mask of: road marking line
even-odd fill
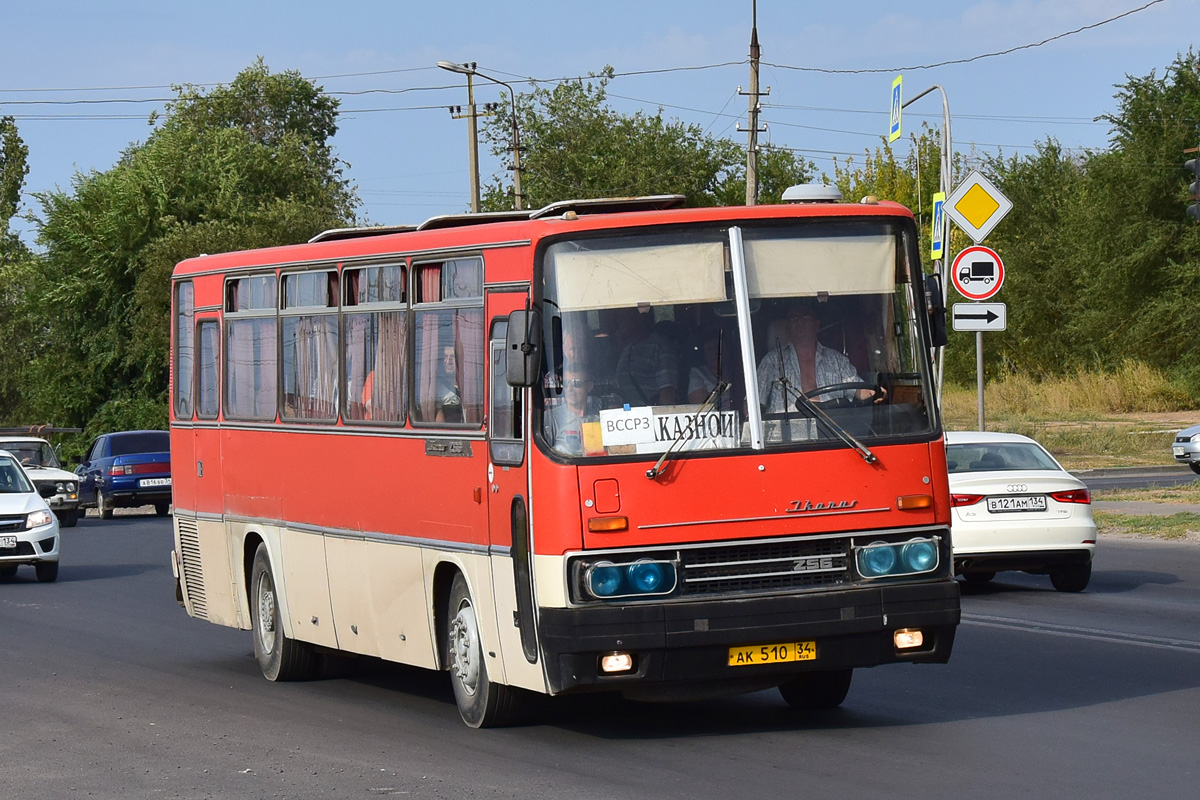
[[[975,614],[962,613],[962,621],[967,624],[1083,639],[1200,654],[1200,642],[1175,638],[1154,636],[1040,622],[1034,622],[1019,619]]]

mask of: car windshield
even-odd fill
[[[846,447],[846,434],[868,445],[931,433],[936,423],[918,317],[924,310],[911,276],[920,275],[910,237],[899,224],[857,220],[823,221],[740,228],[748,308],[738,312],[730,229],[712,226],[673,231],[558,241],[542,257],[543,330],[542,434],[547,445],[561,456],[637,456],[750,448],[755,439],[764,447]],[[757,396],[759,429],[752,432],[749,397]],[[744,335],[739,320],[749,321]]]
[[[948,472],[955,473],[1014,470],[1060,470],[1059,466],[1043,448],[1035,443],[1011,442],[988,442],[990,443],[950,444],[946,447]]]
[[[0,494],[23,494],[33,492],[33,488],[19,464],[11,457],[0,457]]]
[[[111,452],[113,456],[118,456],[145,453],[169,452],[169,434],[165,431],[149,431],[115,436],[111,437]]]
[[[40,467],[59,468],[59,464],[52,448],[46,441],[35,441],[11,442],[4,442],[0,448],[6,450],[19,460],[22,464],[28,467]]]

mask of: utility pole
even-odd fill
[[[523,210],[522,171],[520,156],[521,148],[514,89],[510,84],[478,71],[476,61],[462,64],[446,61],[438,61],[437,66],[442,69],[467,76],[468,90],[469,113],[465,115],[461,114],[461,107],[451,107],[452,116],[457,119],[465,116],[470,118],[470,135],[472,198],[472,212],[479,212],[480,198],[478,163],[477,116],[473,95],[473,77],[477,76],[506,88],[509,93],[511,109],[511,128],[514,180],[514,209]],[[494,113],[497,104],[490,103],[485,106],[485,114]]]
[[[748,132],[748,147],[746,181],[746,205],[751,206],[757,203],[758,184],[757,167],[757,134],[766,130],[765,126],[759,127],[759,114],[761,110],[760,96],[769,95],[770,89],[760,93],[759,88],[759,73],[760,47],[757,34],[756,13],[756,0],[752,0],[752,30],[750,46],[750,91],[744,92],[738,86],[738,93],[749,97]],[[742,130],[739,123],[738,129]]]

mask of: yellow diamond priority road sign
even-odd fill
[[[1012,202],[1006,197],[985,177],[977,171],[972,171],[944,203],[944,212],[977,243],[981,243],[1012,207]]]

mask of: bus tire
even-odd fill
[[[519,717],[519,690],[489,680],[475,610],[466,581],[461,573],[456,573],[451,587],[444,646],[456,703],[463,721],[472,728],[500,727],[513,724]]]
[[[316,670],[316,654],[312,645],[294,640],[285,635],[281,621],[281,615],[269,555],[265,544],[259,544],[253,562],[250,587],[251,591],[250,604],[254,650],[255,657],[264,676],[271,681],[290,681],[312,679]]]
[[[807,710],[831,709],[840,706],[848,693],[853,673],[853,668],[802,673],[778,687],[780,693],[789,706],[796,709]]]

